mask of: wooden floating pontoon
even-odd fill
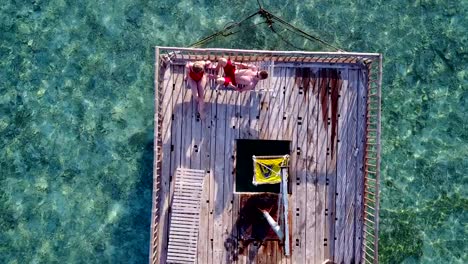
[[[173,178],[178,168],[202,170],[205,174],[200,210],[199,232],[196,259],[199,264],[239,263],[322,263],[328,259],[336,263],[378,263],[379,174],[380,168],[380,128],[382,56],[374,53],[318,52],[302,52],[156,47],[155,82],[155,125],[153,205],[151,224],[150,263],[167,263],[170,210],[175,188]],[[289,173],[292,189],[289,197],[290,257],[284,255],[282,244],[275,240],[249,244],[246,248],[240,248],[237,225],[240,208],[240,193],[235,193],[236,139],[290,140],[290,154]],[[185,62],[203,59],[215,62],[222,57],[229,57],[236,62],[252,63],[269,72],[269,78],[259,83],[254,91],[240,93],[234,91],[216,88],[216,84],[209,82],[205,90],[205,119],[198,118],[191,91],[185,84]],[[170,53],[171,62],[162,59]]]

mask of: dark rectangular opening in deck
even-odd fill
[[[252,157],[253,155],[260,156],[266,156],[285,155],[290,154],[290,141],[282,140],[261,140],[240,139],[236,140],[237,146],[236,169],[236,192],[265,192],[280,193],[280,184],[268,184],[255,186],[252,182],[253,176],[253,162]]]

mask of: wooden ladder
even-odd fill
[[[175,189],[173,195],[171,207],[170,223],[168,247],[167,258],[167,263],[196,263],[197,257],[197,249],[200,214],[201,199],[205,174],[204,170],[187,169],[177,168],[175,176]]]

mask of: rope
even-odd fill
[[[257,0],[258,5],[260,10],[262,9],[262,4],[261,6],[260,0]]]
[[[275,30],[273,26],[270,26],[270,28],[272,31],[274,33],[284,42],[294,48],[295,49],[300,50],[302,49],[293,44],[289,41],[287,40]]]
[[[237,22],[230,24],[232,25],[226,26],[221,30],[202,39],[188,46],[191,47],[199,47],[211,41],[216,37],[221,35],[224,36],[228,36],[236,33],[240,31],[234,32],[227,32],[230,30],[241,25],[244,22],[250,19],[258,14],[258,11]]]
[[[264,21],[262,22],[260,22],[249,26],[244,29],[246,29],[253,28],[261,24],[265,24],[268,22]],[[241,31],[242,30],[237,30],[239,31],[232,32],[232,34],[235,34]]]
[[[281,24],[285,26],[285,28],[289,27],[291,32],[295,33],[307,39],[318,42],[326,46],[330,47],[339,51],[344,51],[338,47],[331,44],[315,36],[311,35],[287,22],[281,18],[274,15],[268,12],[272,19]]]
[[[302,49],[296,46],[286,39],[276,31],[273,27],[273,23],[277,22],[282,25],[285,29],[302,37],[311,41],[314,41],[337,50],[338,51],[345,51],[338,47],[329,43],[298,28],[279,17],[274,15],[266,10],[262,8],[260,0],[256,0],[259,7],[258,11],[237,22],[227,25],[223,29],[208,36],[188,46],[191,47],[199,47],[208,43],[214,40],[217,36],[222,36],[226,37],[240,32],[240,30],[234,31],[230,31],[233,29],[240,26],[241,24],[255,16],[258,15],[262,16],[265,20],[265,22],[255,24],[249,27],[255,27],[260,24],[267,23],[272,32],[278,36],[281,40],[296,49],[300,50]]]

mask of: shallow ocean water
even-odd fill
[[[185,46],[256,10],[256,1],[127,1],[95,1],[41,0],[23,1],[5,0],[0,7],[0,263],[145,263],[148,259],[152,180],[153,102],[153,45]],[[468,1],[348,1],[290,1],[267,2],[265,8],[302,28],[348,51],[383,52],[384,58],[382,156],[380,257],[382,263],[468,263],[468,200],[467,196],[468,184]],[[244,28],[239,34],[218,40],[209,46],[236,48],[294,50],[262,26],[263,28]],[[279,30],[293,44],[307,50],[324,50],[316,44],[304,41]]]

